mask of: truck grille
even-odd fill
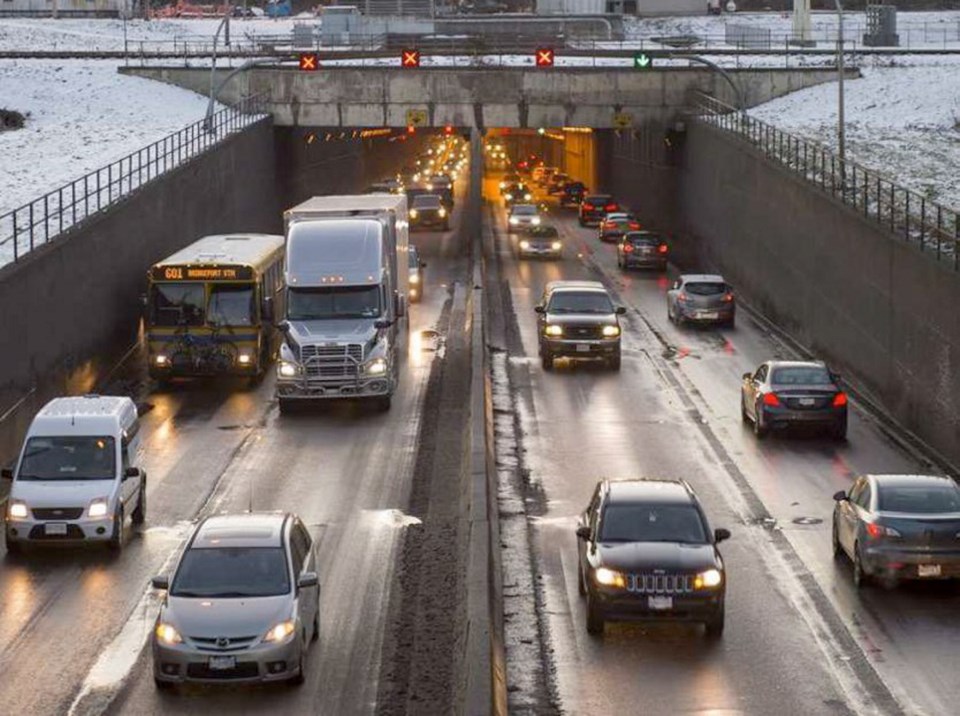
[[[301,347],[301,359],[308,379],[353,379],[358,377],[363,354],[363,347],[360,343],[336,346],[316,345],[309,345]]]
[[[627,578],[627,591],[632,593],[649,594],[680,594],[692,592],[694,576],[690,575],[666,574],[629,574]]]

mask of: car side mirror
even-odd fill
[[[731,537],[731,533],[728,529],[722,528],[717,528],[714,532],[714,538],[716,543],[719,543],[729,539]]]
[[[160,576],[154,576],[151,580],[151,584],[154,589],[163,590],[169,590],[169,577],[165,575]]]
[[[421,262],[420,264],[420,268],[423,269],[427,268],[427,263],[425,262]]]
[[[141,472],[139,468],[135,467],[127,467],[124,472],[123,478],[124,480],[133,478],[137,478],[141,476]]]
[[[837,373],[831,371],[830,374],[831,379],[835,384],[839,384],[841,381],[841,376]]]
[[[297,582],[298,588],[307,588],[319,586],[319,578],[317,573],[313,572],[307,572],[300,575]]]
[[[541,305],[538,305],[534,307],[534,311],[539,314],[544,314],[545,312],[545,307]]]
[[[618,315],[624,315],[628,312],[626,308],[622,306],[619,306],[615,308],[615,314]]]
[[[833,499],[838,502],[846,501],[848,500],[848,496],[846,492],[841,490],[837,492],[833,495]]]
[[[590,526],[579,526],[576,531],[576,534],[579,539],[589,540],[590,536]]]
[[[5,479],[13,479],[13,467],[3,467],[0,471],[0,478]]]
[[[748,381],[752,380],[752,374],[748,372],[747,372],[742,375],[743,380]]]
[[[274,305],[272,297],[266,297],[263,299],[262,312],[262,317],[264,321],[273,322],[274,316]]]
[[[374,327],[379,330],[387,329],[394,324],[391,320],[381,319],[374,322]]]

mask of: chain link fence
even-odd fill
[[[934,202],[925,197],[849,160],[843,161],[831,150],[823,145],[782,131],[704,93],[696,92],[693,98],[697,120],[719,127],[740,137],[780,164],[889,231],[899,238],[960,271],[960,224],[957,211]]]
[[[265,119],[265,96],[260,95],[242,99],[240,103],[214,113],[208,121],[204,119],[112,163],[58,188],[29,203],[0,216],[0,265],[19,261],[36,248],[51,241],[90,218],[108,209],[151,181],[206,151],[231,135]]]

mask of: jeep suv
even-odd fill
[[[538,315],[539,350],[544,370],[552,370],[555,359],[561,357],[576,359],[598,359],[604,361],[612,370],[619,370],[621,363],[621,328],[618,317],[625,313],[625,308],[614,306],[609,294],[600,282],[590,281],[555,281],[547,284],[540,302],[535,308]]]
[[[724,627],[726,576],[722,557],[716,545],[731,536],[727,529],[711,529],[694,490],[683,480],[645,479],[599,482],[589,504],[578,520],[578,591],[586,600],[586,629],[589,634],[602,635],[606,621],[666,621],[703,622],[708,638],[720,638]]]

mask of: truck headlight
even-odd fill
[[[544,330],[545,335],[552,336],[559,336],[563,335],[563,327],[559,325],[547,325]]]
[[[8,507],[8,518],[14,520],[28,519],[29,511],[26,503],[20,500],[10,500]]]
[[[505,198],[507,201],[511,201],[513,200],[513,196],[511,193],[507,193],[506,195],[505,193]]]
[[[100,497],[91,501],[87,513],[89,518],[97,519],[107,516],[108,512],[108,501],[106,497]]]
[[[279,364],[278,371],[280,376],[288,378],[292,377],[296,377],[299,371],[297,364],[286,361],[281,361]]]
[[[698,574],[694,577],[694,587],[697,589],[714,588],[719,586],[722,581],[722,575],[720,571],[716,569],[710,569]]]
[[[248,353],[242,353],[238,355],[238,364],[244,366],[248,366],[252,364],[252,356]]]
[[[619,336],[621,331],[619,327],[614,325],[608,325],[603,327],[602,332],[603,337],[614,337]]]
[[[438,213],[441,218],[445,217],[447,213],[445,208],[441,207],[438,211]]]
[[[368,375],[382,375],[386,373],[387,369],[387,363],[385,358],[377,358],[367,363],[364,367],[364,372]]]

